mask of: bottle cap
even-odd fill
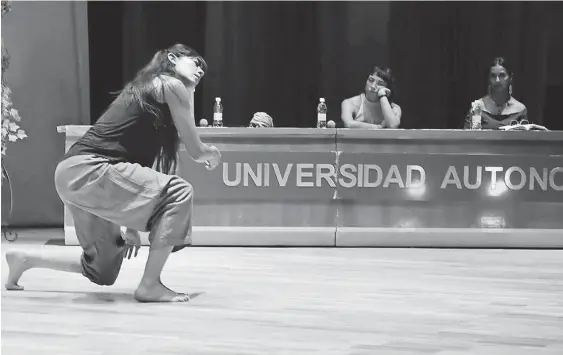
[[[220,97],[216,97],[215,100],[216,102],[220,102],[221,100],[221,98]]]
[[[321,102],[325,102],[325,99],[324,98],[320,98],[319,101]]]

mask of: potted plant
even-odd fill
[[[20,128],[19,123],[21,120],[18,110],[13,107],[11,96],[11,91],[7,84],[5,74],[9,64],[10,57],[2,41],[1,50],[1,68],[2,72],[1,79],[2,90],[1,105],[2,124],[1,129],[1,149],[2,161],[1,166],[2,172],[2,176],[1,180],[3,185],[5,178],[10,190],[10,205],[9,216],[11,216],[12,208],[13,204],[11,182],[7,171],[4,164],[4,157],[7,151],[7,143],[25,139],[27,136],[24,130]],[[6,13],[11,12],[11,1],[1,1],[1,13],[2,19]],[[6,229],[3,228],[4,237],[8,240]]]

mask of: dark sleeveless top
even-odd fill
[[[120,95],[97,121],[65,154],[65,158],[78,155],[93,155],[106,158],[112,163],[124,162],[137,163],[146,167],[153,167],[156,158],[160,153],[166,134],[164,125],[172,124],[171,116],[168,105],[155,102],[151,103],[160,111],[160,119],[154,114],[145,110],[135,101],[127,102],[124,95]]]
[[[526,106],[515,99],[511,97],[502,112],[494,114],[490,112],[485,108],[481,114],[481,121],[482,129],[498,130],[500,126],[511,125],[511,121],[521,122],[524,120],[529,122]],[[464,129],[470,129],[472,120],[470,111],[466,115],[464,123]],[[485,100],[484,96],[481,100]]]

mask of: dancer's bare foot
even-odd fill
[[[140,302],[186,302],[190,300],[189,295],[184,293],[178,293],[173,291],[169,289],[159,282],[155,286],[151,287],[147,287],[143,285],[139,285],[137,289],[134,294],[135,299]]]
[[[25,271],[30,267],[27,264],[27,257],[23,252],[19,251],[9,251],[6,253],[6,257],[9,268],[9,274],[5,286],[7,290],[23,290],[24,288],[17,284],[23,272]]]

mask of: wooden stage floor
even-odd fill
[[[498,250],[279,248],[191,248],[172,255],[163,275],[163,282],[172,288],[198,295],[186,304],[138,304],[130,296],[141,276],[148,249],[142,248],[138,259],[125,261],[120,277],[114,286],[104,287],[91,284],[82,276],[46,270],[33,270],[24,275],[20,283],[26,287],[24,292],[6,291],[3,286],[7,275],[5,252],[11,248],[55,248],[78,256],[80,248],[51,245],[22,236],[14,243],[2,242],[2,315],[1,350],[3,355],[54,354],[58,355],[133,354],[165,355],[170,354],[284,354],[361,354],[406,355],[410,354],[477,355],[563,354],[563,250]]]

